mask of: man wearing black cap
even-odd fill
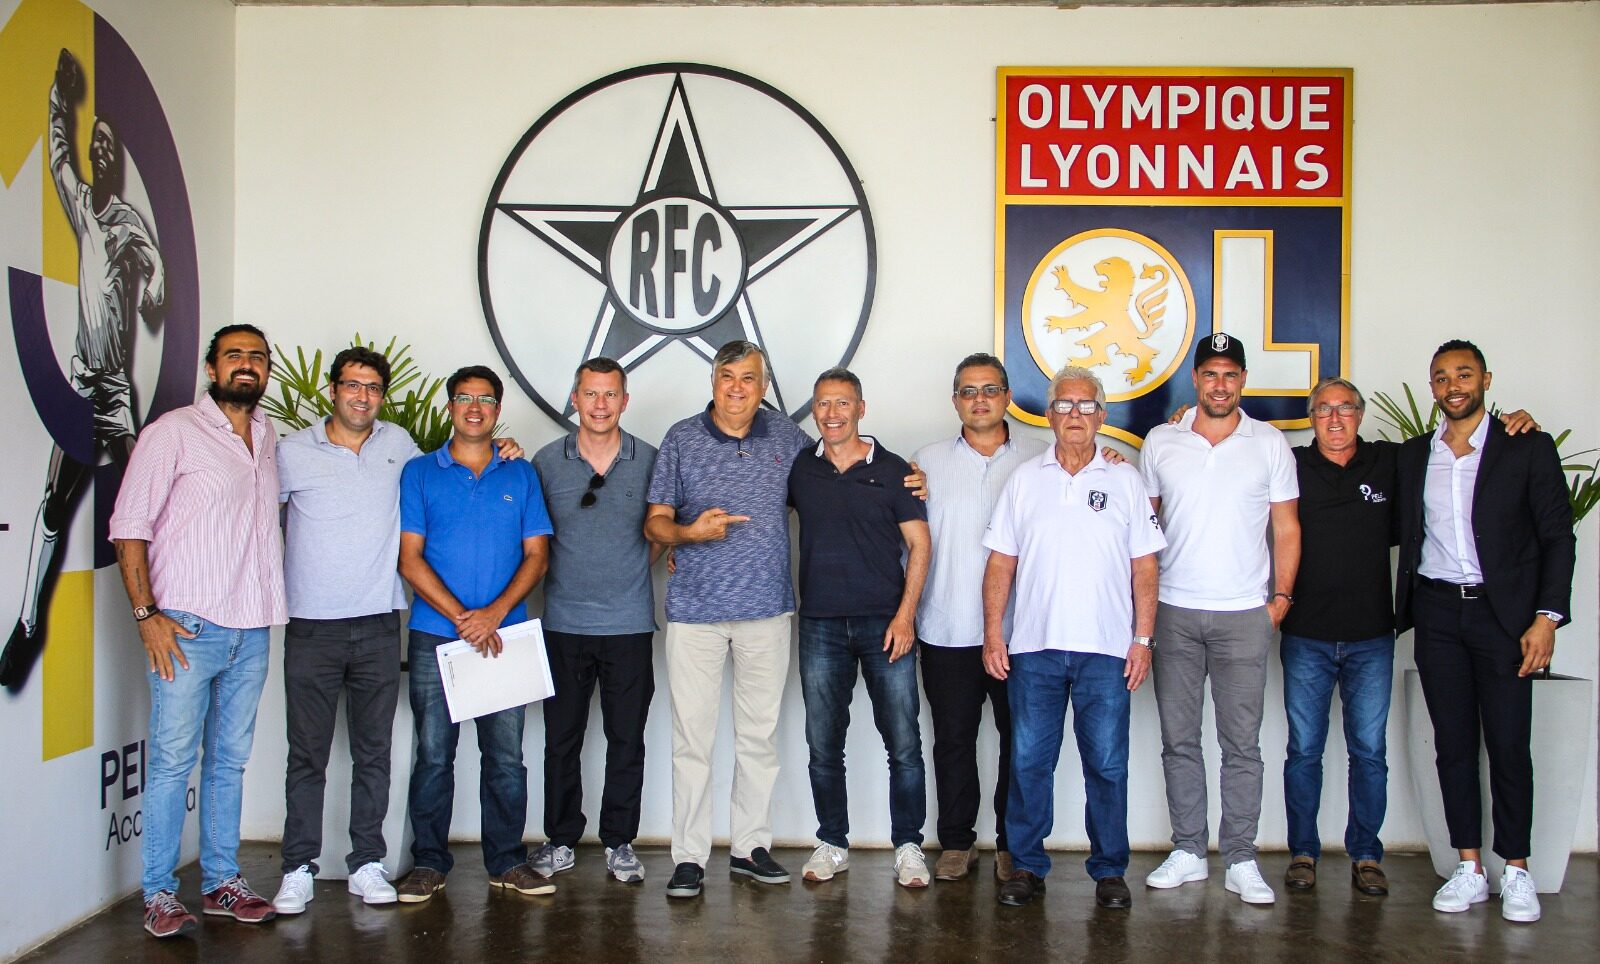
[[[1174,851],[1146,880],[1148,887],[1169,888],[1208,878],[1206,776],[1200,735],[1205,681],[1210,676],[1222,760],[1219,847],[1227,867],[1226,889],[1252,904],[1271,904],[1276,897],[1258,870],[1255,844],[1262,788],[1262,764],[1259,743],[1269,645],[1290,604],[1300,551],[1295,460],[1283,435],[1274,426],[1250,418],[1238,407],[1247,377],[1243,346],[1233,337],[1218,331],[1196,347],[1193,376],[1198,404],[1177,423],[1152,429],[1142,450],[1141,473],[1169,544],[1160,557],[1160,587],[1156,623],[1154,679],[1162,733],[1164,771]]]

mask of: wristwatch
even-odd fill
[[[161,613],[160,608],[155,606],[136,606],[133,610],[133,614],[136,620],[140,622],[144,621],[157,614]]]
[[[1145,647],[1153,651],[1155,642],[1153,637],[1136,635],[1132,638],[1134,643]]]

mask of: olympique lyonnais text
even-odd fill
[[[1006,192],[1017,195],[1237,197],[1241,199],[1279,197],[1336,198],[1343,194],[1345,76],[1322,76],[1123,77],[1096,75],[1011,75],[1004,78]]]

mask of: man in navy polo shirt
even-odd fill
[[[931,545],[925,505],[899,483],[911,470],[905,461],[858,432],[866,407],[858,377],[845,368],[825,371],[814,384],[812,413],[822,439],[816,447],[799,453],[788,476],[789,496],[800,521],[800,672],[805,705],[810,779],[818,821],[818,845],[804,869],[805,880],[824,881],[848,869],[848,811],[844,748],[858,665],[866,683],[889,762],[891,833],[898,884],[912,888],[927,887],[930,876],[921,847],[926,800],[915,659],[907,658],[915,641],[915,615],[929,568]]]
[[[505,459],[492,442],[503,386],[497,374],[482,365],[459,369],[446,382],[454,434],[448,446],[408,462],[401,478],[400,571],[416,593],[410,619],[410,696],[417,736],[417,756],[410,782],[409,804],[415,837],[412,851],[417,866],[398,889],[401,902],[423,902],[443,887],[452,862],[448,841],[454,791],[454,756],[460,727],[450,721],[434,649],[456,638],[467,640],[486,657],[498,657],[502,644],[498,628],[527,620],[525,598],[545,573],[551,528],[538,478],[528,461]],[[526,818],[527,775],[522,752],[524,708],[518,707],[476,718],[481,757],[482,849],[491,884],[526,894],[551,894],[556,886],[529,865],[522,836]]]

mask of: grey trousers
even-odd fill
[[[1196,610],[1159,603],[1153,671],[1163,747],[1162,754],[1173,846],[1204,858],[1208,845],[1206,772],[1201,740],[1205,680],[1209,674],[1221,757],[1221,819],[1218,850],[1228,865],[1255,859],[1264,769],[1259,744],[1268,654],[1274,631],[1265,606],[1233,613]]]

